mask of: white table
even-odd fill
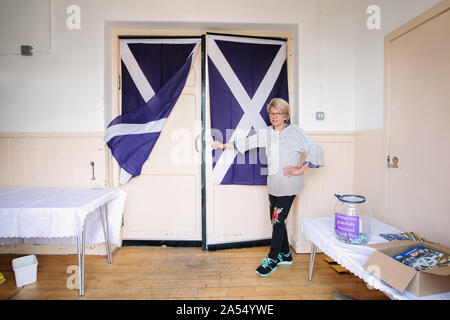
[[[13,243],[22,238],[49,238],[76,237],[79,272],[79,295],[84,296],[84,255],[86,242],[90,244],[104,242],[98,238],[102,228],[109,264],[112,263],[110,244],[110,229],[115,243],[118,243],[126,193],[118,188],[0,188],[0,238],[4,238],[2,243]],[[92,219],[98,214],[101,218],[101,227]],[[87,223],[92,230],[86,238]]]
[[[334,217],[326,217],[324,218],[306,218],[301,220],[302,230],[306,238],[312,243],[311,252],[309,276],[309,280],[312,280],[312,276],[316,249],[318,248],[335,261],[342,266],[366,282],[372,287],[384,292],[395,299],[408,300],[412,299],[431,300],[450,300],[450,292],[422,297],[418,297],[407,291],[401,293],[365,270],[363,266],[369,257],[376,249],[363,245],[357,245],[347,244],[340,241],[335,237],[334,226]],[[388,242],[387,240],[379,236],[379,234],[388,233],[399,233],[403,232],[376,219],[372,218],[371,229],[371,235],[367,244]]]

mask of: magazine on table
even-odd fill
[[[447,266],[450,266],[450,256],[432,249],[425,247],[421,246],[417,246],[395,256],[394,255],[394,259],[408,266],[413,268],[418,271]]]
[[[421,236],[415,232],[405,232],[403,233],[390,233],[380,234],[380,236],[389,241],[396,240],[405,240],[420,241],[430,243],[434,243],[429,240]]]

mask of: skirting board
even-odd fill
[[[128,246],[158,246],[179,247],[201,247],[203,242],[199,241],[195,241],[173,240],[122,240],[122,245],[123,247]]]
[[[37,254],[60,255],[77,254],[77,245],[68,245],[46,244],[38,244],[18,243],[15,244],[3,245],[0,246],[0,254]],[[85,250],[85,255],[106,255],[106,248],[104,243],[100,244],[92,245],[86,245]],[[116,245],[111,243],[111,253],[114,254],[120,247]]]
[[[129,246],[158,246],[181,247],[202,247],[202,241],[193,241],[159,240],[122,240],[122,247]],[[228,243],[214,244],[208,244],[208,251],[212,251],[230,249],[246,248],[266,246],[270,246],[270,239],[262,239],[264,240],[245,241]]]
[[[208,250],[211,251],[230,249],[246,248],[257,247],[266,246],[270,246],[271,239],[263,239],[261,240],[248,241],[238,242],[227,243],[215,244],[209,244],[208,246]]]

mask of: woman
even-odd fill
[[[268,257],[263,259],[262,263],[255,271],[261,276],[267,276],[276,269],[277,265],[292,264],[292,256],[290,252],[285,222],[296,195],[300,193],[304,186],[304,178],[303,173],[309,168],[317,168],[323,166],[323,155],[321,146],[314,140],[303,132],[299,127],[289,122],[290,116],[290,106],[286,101],[280,98],[276,98],[271,100],[267,107],[267,111],[272,125],[247,138],[237,138],[234,143],[221,143],[216,141],[212,144],[214,149],[235,149],[240,153],[244,153],[249,150],[258,147],[265,147],[268,163],[268,171],[267,184],[270,206],[270,216],[273,226],[271,245]],[[300,155],[303,151],[307,153],[306,161],[299,167]]]

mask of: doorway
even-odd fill
[[[270,238],[270,225],[269,221],[262,227],[256,226],[250,216],[243,227],[248,233],[236,232],[236,224],[221,223],[228,220],[226,214],[217,215],[217,208],[225,208],[230,205],[217,191],[218,187],[228,190],[230,186],[215,186],[212,179],[211,138],[207,88],[208,84],[204,56],[198,55],[190,74],[186,85],[166,124],[165,128],[143,168],[141,175],[120,186],[128,194],[124,217],[122,237],[124,241],[143,241],[160,243],[165,242],[169,243],[182,242],[207,249],[208,245],[220,243],[239,243]],[[255,207],[248,210],[256,216],[268,217],[267,195],[264,186],[234,186],[238,206],[240,202],[247,204],[252,202]],[[113,32],[115,69],[120,76],[120,52],[118,42],[119,37],[131,34],[138,37],[167,35],[200,36],[207,34],[205,30],[191,32],[187,31],[135,31],[124,30]],[[292,34],[287,32],[276,33],[253,32],[244,33],[251,36],[284,37],[287,41],[287,55],[289,88],[293,87]],[[113,186],[118,184],[118,167],[114,159],[109,158]],[[183,153],[183,161],[173,164],[173,151],[190,149]],[[113,94],[117,102],[117,115],[120,111],[120,90],[113,86]],[[288,219],[288,233],[292,233],[291,219]],[[289,91],[290,101],[292,101],[293,91]],[[291,210],[297,210],[296,203]],[[202,98],[206,102],[202,107]],[[295,106],[293,106],[295,120]],[[222,229],[213,229],[218,226]],[[202,76],[204,81],[202,88]]]

